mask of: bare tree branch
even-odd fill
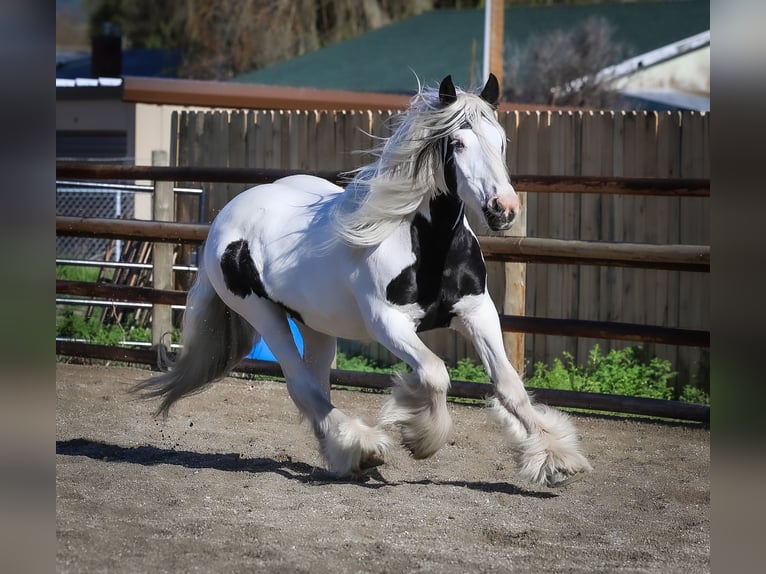
[[[614,27],[604,18],[592,17],[570,30],[557,30],[545,35],[532,37],[524,49],[516,49],[511,45],[506,46],[505,88],[507,101],[600,108],[611,106],[615,96],[596,76],[600,70],[625,58],[627,50],[623,44],[614,40]]]

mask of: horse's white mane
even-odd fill
[[[378,156],[377,161],[359,169],[334,207],[331,216],[337,235],[348,244],[359,246],[377,245],[387,238],[402,221],[414,213],[425,198],[448,191],[443,175],[445,149],[442,144],[445,136],[467,124],[481,137],[480,120],[485,119],[500,127],[495,117],[494,108],[479,96],[457,89],[457,100],[446,107],[440,103],[437,89],[421,88],[411,101],[408,110],[395,119],[394,134],[370,152]]]

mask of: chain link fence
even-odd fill
[[[136,218],[136,194],[151,194],[153,187],[125,184],[105,184],[101,183],[56,181],[56,216],[100,218],[131,219]],[[120,261],[122,254],[122,241],[115,241],[110,249],[112,242],[106,239],[57,236],[56,251],[57,259],[79,259],[91,261]]]

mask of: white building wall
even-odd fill
[[[710,91],[710,45],[704,47],[638,71],[630,75],[622,77],[614,81],[613,85],[616,89],[624,91],[672,90],[709,97]]]

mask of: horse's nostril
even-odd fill
[[[500,211],[497,197],[494,197],[489,200],[488,204],[488,208],[493,211]]]

